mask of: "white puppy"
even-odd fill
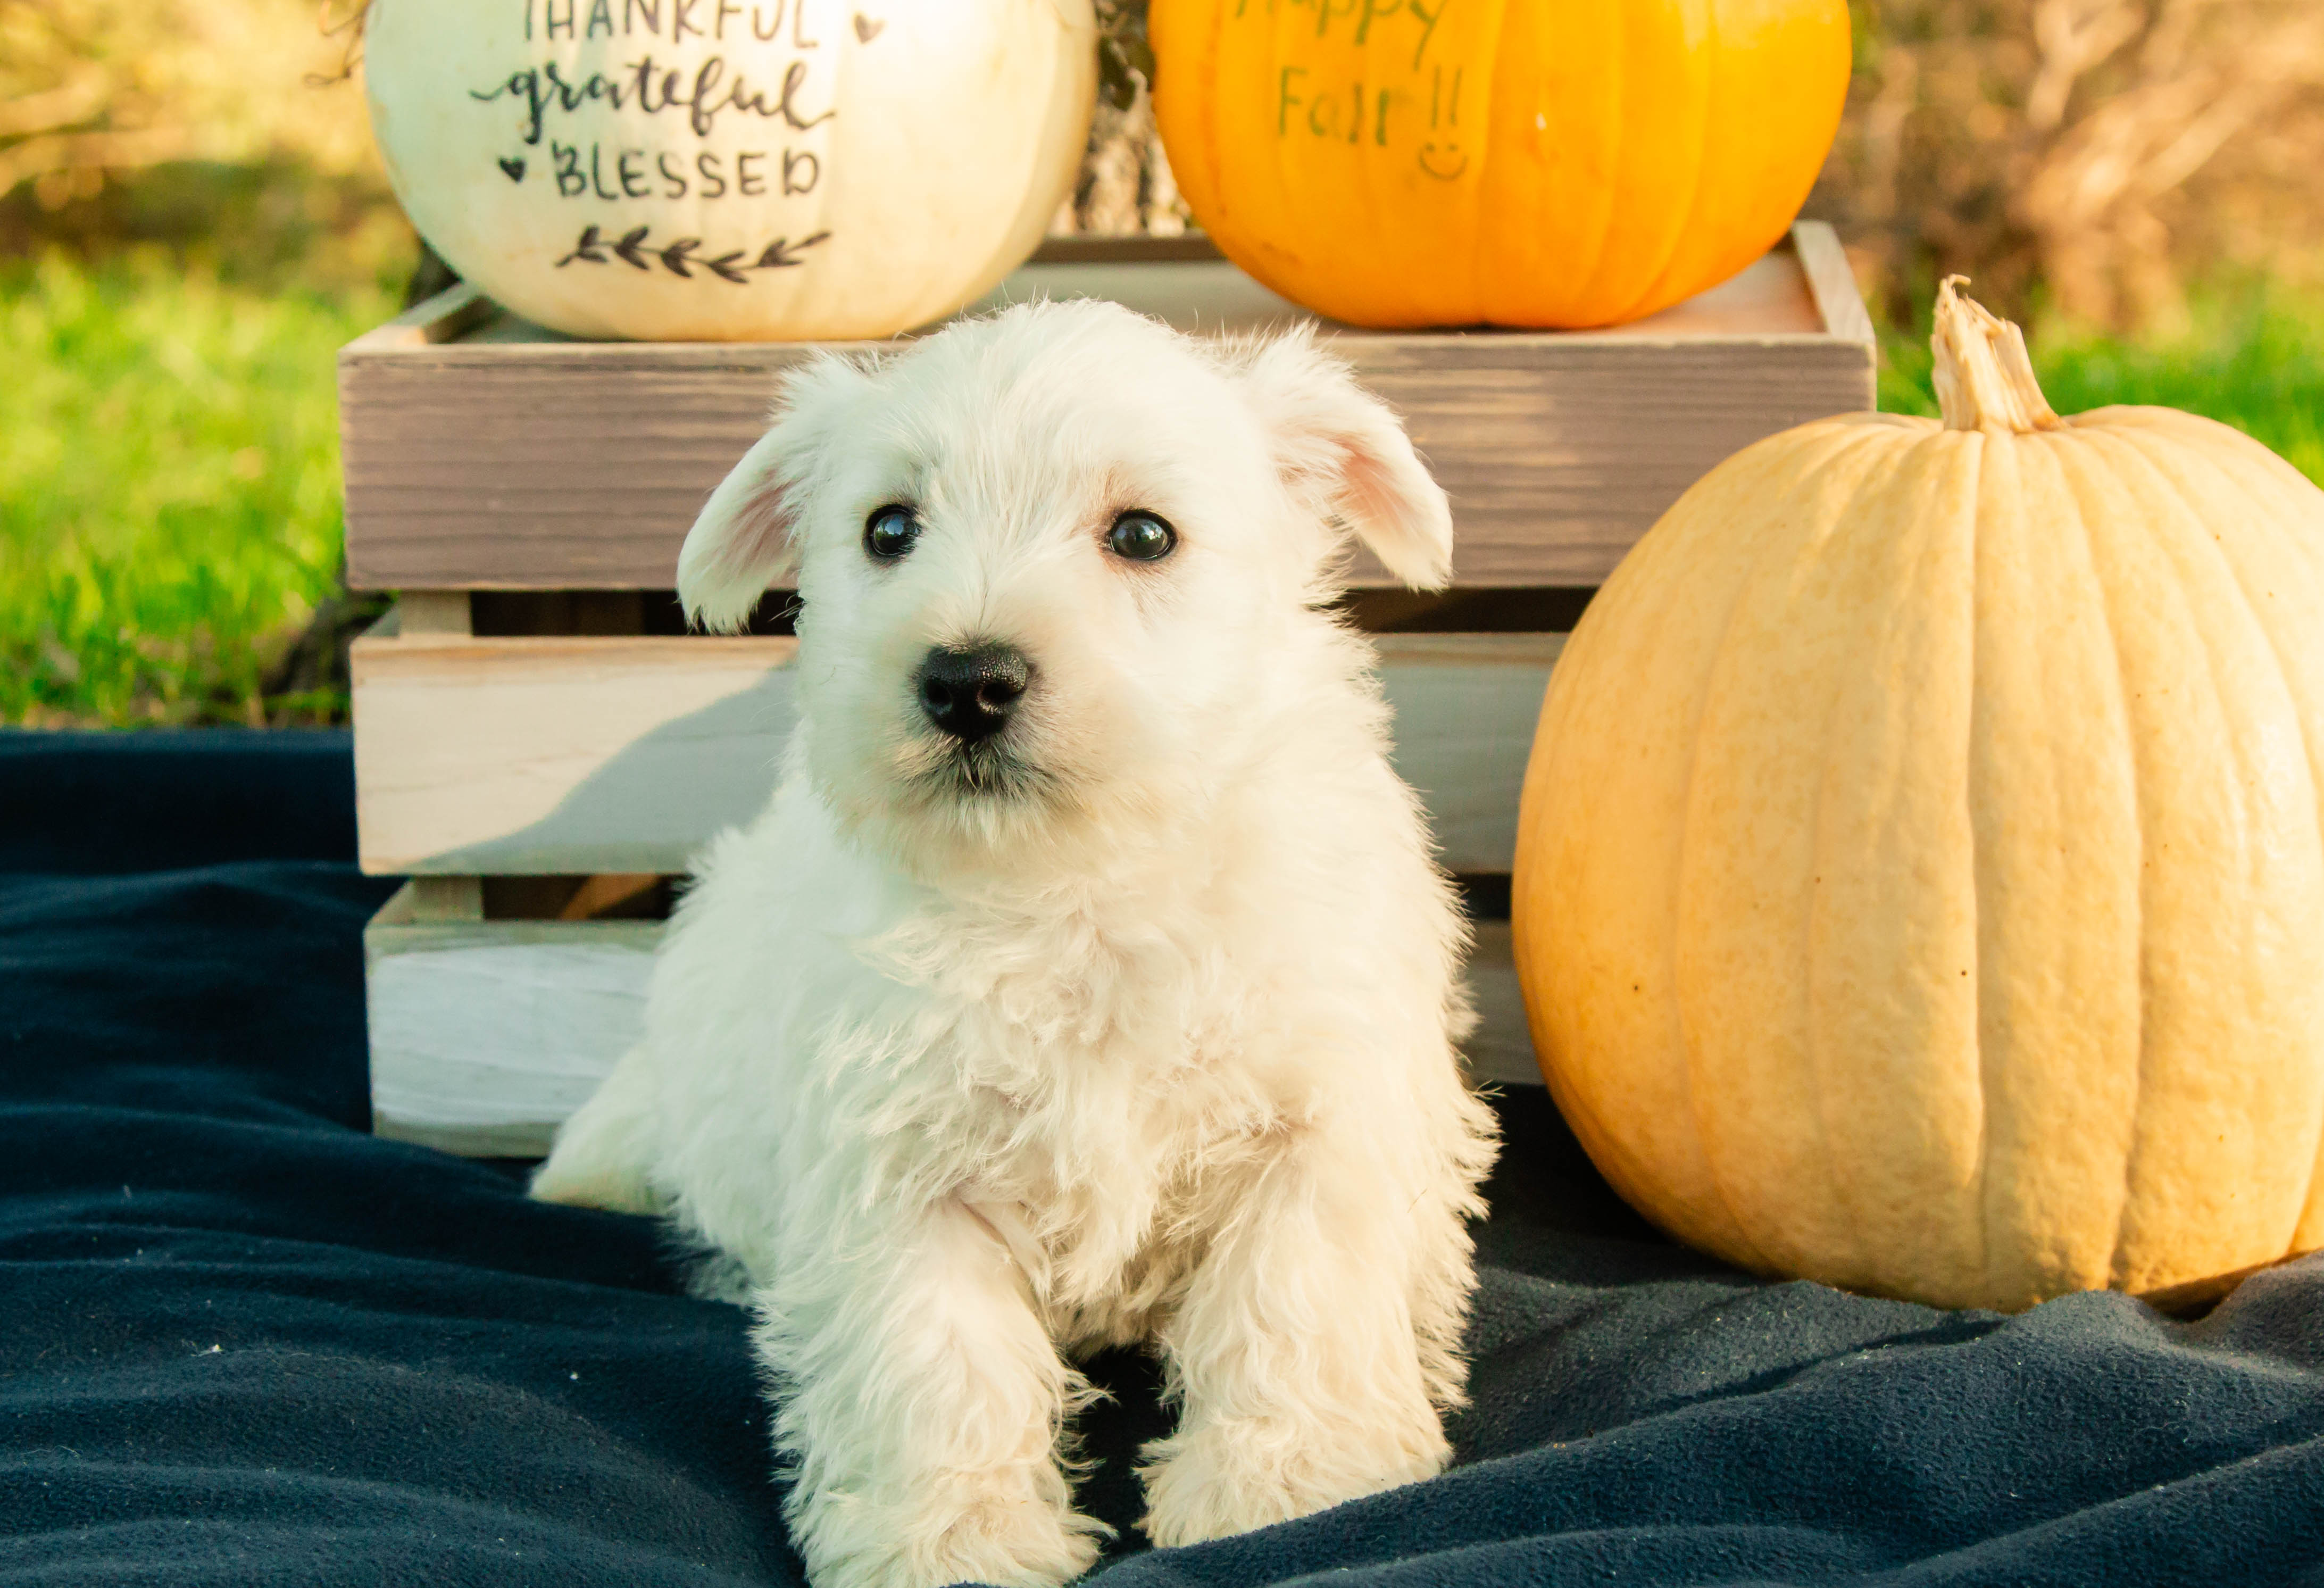
[[[747,1274],[798,1544],[818,1586],[1057,1583],[1091,1565],[1104,1525],[1075,1512],[1059,1450],[1065,1418],[1092,1394],[1070,1358],[1102,1344],[1146,1343],[1163,1358],[1179,1430],[1146,1450],[1147,1533],[1163,1546],[1230,1535],[1440,1472],[1449,1456],[1438,1411],[1460,1401],[1476,1186],[1493,1158],[1492,1121],[1456,1068],[1464,928],[1410,791],[1392,774],[1370,649],[1327,611],[1350,531],[1409,584],[1441,586],[1450,568],[1449,510],[1393,416],[1304,337],[1210,349],[1112,305],[1074,301],[958,324],[878,362],[821,358],[791,376],[773,426],[712,497],[682,549],[678,585],[689,614],[731,628],[797,566],[799,719],[770,808],[710,847],[655,967],[643,1039],[565,1129],[532,1189],[540,1197],[668,1214]]]

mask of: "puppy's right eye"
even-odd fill
[[[899,559],[910,550],[920,534],[921,527],[910,508],[897,504],[889,504],[875,510],[867,520],[864,542],[868,554],[877,561],[892,561]]]

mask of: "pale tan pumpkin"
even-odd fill
[[[1527,777],[1517,866],[1514,933],[1537,1051],[1558,1103],[1606,1177],[1665,1229],[1746,1267],[1938,1303],[2015,1308],[2080,1288],[2171,1288],[2324,1244],[2318,1170],[2324,1105],[2324,494],[2266,448],[2225,426],[2170,410],[2114,407],[2061,420],[2042,400],[2016,333],[1944,286],[1935,337],[1943,422],[1867,413],[1807,424],[1750,448],[1702,479],[1633,550],[1587,611],[1553,676]]]

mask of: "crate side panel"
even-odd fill
[[[793,721],[793,639],[360,641],[352,653],[360,863],[372,873],[493,874],[680,872],[698,846],[724,827],[749,820],[766,804]]]
[[[1456,586],[1588,586],[1601,583],[1637,539],[1702,475],[1740,448],[1799,423],[1873,406],[1871,358],[1861,346],[1812,337],[1757,342],[1576,342],[1558,347],[1554,360],[1480,338],[1437,342],[1419,337],[1338,342],[1367,384],[1402,415],[1416,445],[1452,502]],[[1358,585],[1392,583],[1368,557],[1359,561]]]
[[[798,349],[771,349],[757,360],[657,361],[647,350],[512,346],[489,360],[460,347],[410,355],[350,355],[342,369],[350,584],[354,588],[668,588],[684,536],[707,494],[762,431],[779,367]],[[1454,504],[1456,585],[1593,585],[1695,478],[1739,448],[1793,424],[1872,404],[1872,359],[1863,345],[1813,336],[1751,340],[1346,336],[1331,343],[1399,413]],[[1355,567],[1360,586],[1393,582],[1368,556]]]
[[[1524,775],[1551,669],[1564,635],[1385,637],[1379,641],[1382,688],[1394,713],[1392,764],[1423,800],[1443,865],[1454,872],[1497,872],[1512,869]]]
[[[709,359],[684,355],[570,357],[567,349],[517,346],[491,359],[468,347],[404,355],[346,355],[340,372],[349,587],[359,589],[511,587],[668,588],[678,544],[710,491],[764,430],[780,372],[807,350],[773,347],[756,359]]]
[[[1475,925],[1473,945],[1466,967],[1466,977],[1479,1023],[1462,1046],[1465,1068],[1476,1081],[1538,1086],[1545,1084],[1533,1044],[1515,963],[1510,925],[1505,921],[1483,921]]]
[[[684,872],[708,839],[765,807],[792,724],[795,641],[678,639],[363,641],[354,651],[355,746],[360,863],[373,873],[431,875]],[[1395,766],[1422,795],[1446,866],[1456,871],[1506,872],[1513,860],[1518,794],[1558,635],[1380,636],[1382,687],[1395,713]]]
[[[546,1151],[556,1127],[585,1101],[643,1030],[645,998],[659,925],[479,923],[466,928],[426,932],[384,926],[366,932],[367,1010],[374,1131],[380,1134],[478,1156],[537,1156]]]

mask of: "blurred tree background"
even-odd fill
[[[343,641],[368,610],[342,593],[333,350],[400,306],[421,256],[373,156],[357,82],[354,0],[0,0],[0,723],[316,722],[344,716]],[[2037,365],[2061,411],[2112,402],[2163,402],[2238,423],[2320,478],[2324,472],[2324,0],[1852,0],[1858,57],[1846,125],[1807,211],[1838,226],[1884,332],[1883,406],[1926,411],[1926,304],[1941,272],[1969,273],[1980,298],[2029,324]],[[1187,225],[1147,105],[1142,0],[1100,0],[1105,88],[1081,181],[1056,220],[1059,230],[1174,233]]]
[[[1922,302],[1941,272],[1974,273],[1984,294],[2016,311],[2118,332],[2171,333],[2189,328],[2189,289],[2264,274],[2290,285],[2314,287],[2324,228],[2324,5],[2310,0],[1855,0],[1858,54],[1846,125],[1809,210],[1837,224],[1893,319]]]
[[[350,32],[308,0],[0,0],[0,723],[330,722],[345,715],[337,645],[353,616],[339,588],[340,512],[332,356],[338,344],[393,312],[418,252],[373,155],[360,87],[345,79]]]

